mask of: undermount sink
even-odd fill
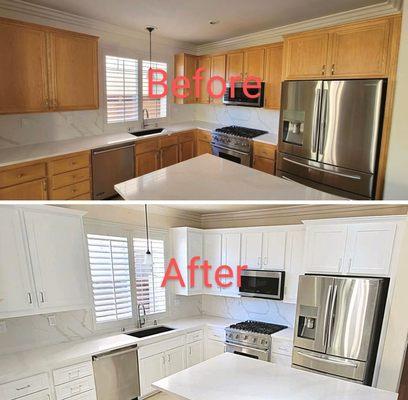
[[[130,132],[131,135],[138,137],[148,136],[149,135],[161,133],[166,129],[162,128],[154,128],[156,129],[142,130],[143,131]]]
[[[138,331],[127,333],[127,335],[139,338],[142,338],[155,335],[167,332],[172,331],[175,329],[164,326],[161,326],[157,327],[149,328]]]

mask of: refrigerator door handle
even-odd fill
[[[328,333],[327,338],[328,336],[327,342],[329,347],[331,346],[332,338],[332,327],[333,323],[334,315],[333,315],[336,302],[337,298],[337,292],[338,288],[336,284],[334,287],[332,299],[331,303],[329,320]]]
[[[358,368],[357,364],[351,361],[345,360],[343,361],[328,357],[322,357],[315,355],[308,354],[301,351],[298,351],[298,355],[299,354],[304,357],[307,358],[318,361],[339,365],[346,366],[354,368]]]
[[[362,180],[361,176],[357,175],[353,175],[327,170],[298,162],[294,160],[292,160],[286,157],[283,157],[283,160],[290,163],[300,166],[310,169],[323,172],[325,173],[343,177],[355,180]]]
[[[325,350],[327,349],[328,337],[328,328],[327,326],[329,315],[330,302],[333,289],[333,285],[329,285],[326,302],[324,314],[323,325],[323,332],[324,336],[323,343]]]
[[[325,144],[326,138],[326,121],[328,102],[328,89],[324,88],[323,90],[322,99],[320,127],[320,131],[319,150],[319,154],[323,156]],[[324,83],[325,88],[326,86],[326,83]]]
[[[314,105],[314,111],[313,109],[314,118],[312,130],[312,152],[315,153],[317,152],[317,148],[319,132],[319,121],[321,110],[321,97],[322,91],[319,87],[316,90],[316,95]]]

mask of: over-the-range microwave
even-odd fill
[[[244,270],[241,275],[241,286],[239,290],[239,294],[244,297],[261,298],[279,300],[283,300],[284,295],[285,271],[250,270]]]
[[[263,81],[261,84],[261,89],[248,89],[249,95],[256,95],[260,92],[260,96],[254,99],[249,98],[245,95],[244,90],[244,82],[236,82],[235,85],[235,93],[233,98],[232,93],[231,87],[228,83],[226,90],[223,101],[223,104],[227,105],[236,106],[241,106],[262,108],[264,105],[264,100],[265,84]]]

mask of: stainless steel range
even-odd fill
[[[272,340],[271,335],[287,328],[287,326],[255,321],[247,321],[232,325],[226,328],[226,351],[232,353],[266,361],[270,361]]]
[[[220,128],[212,132],[212,151],[213,155],[247,166],[251,166],[252,160],[253,139],[257,137],[269,133],[265,131],[259,130],[236,126],[232,126],[228,127]]]

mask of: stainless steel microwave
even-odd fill
[[[255,107],[262,108],[264,105],[265,82],[261,82],[261,89],[248,89],[249,95],[257,95],[260,91],[260,97],[253,99],[247,97],[244,92],[244,82],[236,82],[235,85],[235,93],[233,98],[232,95],[232,91],[230,85],[227,86],[223,101],[223,104],[228,105],[238,106]]]
[[[250,270],[246,270],[242,272],[241,279],[241,286],[239,290],[240,295],[244,297],[251,297],[271,299],[279,300],[283,300],[284,295],[285,271]]]

